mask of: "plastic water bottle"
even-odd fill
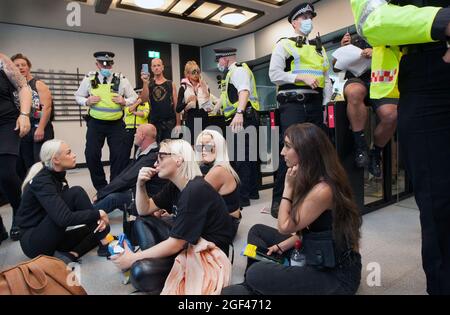
[[[304,267],[306,264],[306,259],[305,255],[301,252],[301,247],[302,245],[301,240],[297,240],[295,244],[295,248],[291,255],[290,264],[290,266]]]

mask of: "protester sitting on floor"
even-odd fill
[[[194,151],[189,143],[183,140],[165,140],[161,144],[156,168],[143,168],[140,172],[137,183],[136,200],[137,209],[140,216],[135,223],[135,231],[141,251],[135,253],[126,247],[124,253],[110,257],[121,270],[131,269],[131,282],[137,289],[147,292],[160,292],[167,276],[173,265],[175,256],[189,244],[195,244],[202,238],[213,243],[226,254],[232,241],[232,224],[225,203],[220,195],[203,178],[195,157]],[[170,181],[161,192],[149,199],[148,195],[145,189],[145,183],[156,175]],[[162,214],[162,209],[166,210],[167,214]]]
[[[200,167],[205,179],[223,198],[227,207],[228,212],[232,218],[233,226],[233,238],[235,237],[242,217],[241,213],[239,187],[240,182],[239,177],[230,164],[226,141],[220,133],[214,130],[204,130],[198,135],[196,143],[196,149],[199,161],[201,161]]]
[[[259,224],[252,227],[248,235],[248,243],[267,250],[268,255],[276,254],[289,259],[293,248],[300,235],[303,243],[303,251],[306,256],[306,263],[303,267],[295,266],[286,266],[280,263],[259,261],[249,258],[244,283],[226,288],[221,293],[229,294],[355,294],[359,286],[361,277],[361,257],[359,253],[360,227],[362,222],[359,210],[354,201],[348,179],[334,148],[324,132],[318,127],[310,123],[292,125],[286,131],[284,139],[284,147],[281,153],[285,160],[288,168],[278,218],[278,229]]]
[[[94,199],[94,209],[104,209],[108,214],[116,209],[125,210],[131,203],[136,190],[136,183],[140,169],[143,167],[150,167],[154,165],[157,159],[157,155],[159,148],[156,141],[157,133],[155,126],[151,124],[146,124],[138,126],[134,138],[134,144],[139,147],[134,160],[116,177],[106,186],[98,191]],[[152,196],[160,191],[166,182],[157,177],[146,183],[147,192]]]
[[[94,209],[86,192],[80,187],[76,186],[69,188],[66,178],[66,171],[76,167],[76,156],[65,142],[56,139],[47,141],[43,144],[40,154],[41,161],[32,166],[22,186],[23,193],[21,203],[17,213],[17,223],[22,232],[20,242],[23,251],[28,257],[33,258],[40,255],[58,256],[66,261],[75,261],[96,246],[100,245],[97,252],[99,256],[107,257],[108,253],[107,244],[114,238],[109,233],[110,229],[108,217],[105,211]],[[68,230],[67,228],[84,224],[84,226]]]

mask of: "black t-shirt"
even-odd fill
[[[162,84],[157,84],[153,79],[149,84],[150,101],[151,107],[151,112],[150,119],[152,123],[166,120],[175,119],[176,117],[173,105],[173,88],[172,81],[168,80]]]
[[[17,108],[14,103],[14,98],[13,94],[15,89],[11,82],[9,80],[3,70],[0,70],[0,123],[13,122],[17,119],[19,112]]]
[[[185,188],[180,192],[178,188],[172,183],[167,184],[160,193],[153,197],[153,200],[158,207],[165,210],[174,215],[174,224],[170,233],[170,237],[184,240],[192,244],[196,244],[201,237],[208,241],[213,242],[226,253],[228,253],[228,247],[232,242],[232,223],[223,198],[216,192],[212,186],[199,176],[194,179],[189,181]]]

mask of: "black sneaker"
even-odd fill
[[[12,226],[10,232],[10,236],[11,240],[16,241],[20,240],[21,233],[20,228],[16,226]]]
[[[104,257],[109,258],[111,256],[111,252],[110,254],[108,247],[109,244],[105,245],[100,244],[98,247],[97,251],[97,255],[100,257]]]
[[[368,169],[369,173],[373,175],[374,177],[379,178],[382,176],[381,162],[381,158],[380,154],[376,154],[374,150],[372,149],[369,154],[370,158]]]
[[[97,251],[97,255],[100,257],[105,257],[109,259],[109,258],[111,255],[108,248],[109,244],[109,243],[105,245],[100,244],[98,247]],[[117,236],[113,236],[114,238],[114,240],[118,240],[118,238]]]
[[[368,166],[369,162],[369,157],[366,149],[360,148],[356,148],[355,155],[355,163],[358,168],[364,168]]]

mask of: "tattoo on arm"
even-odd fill
[[[20,90],[28,85],[25,77],[21,75],[19,71],[12,61],[4,55],[0,55],[0,58],[3,64],[3,69],[8,78],[13,85],[17,90]]]

